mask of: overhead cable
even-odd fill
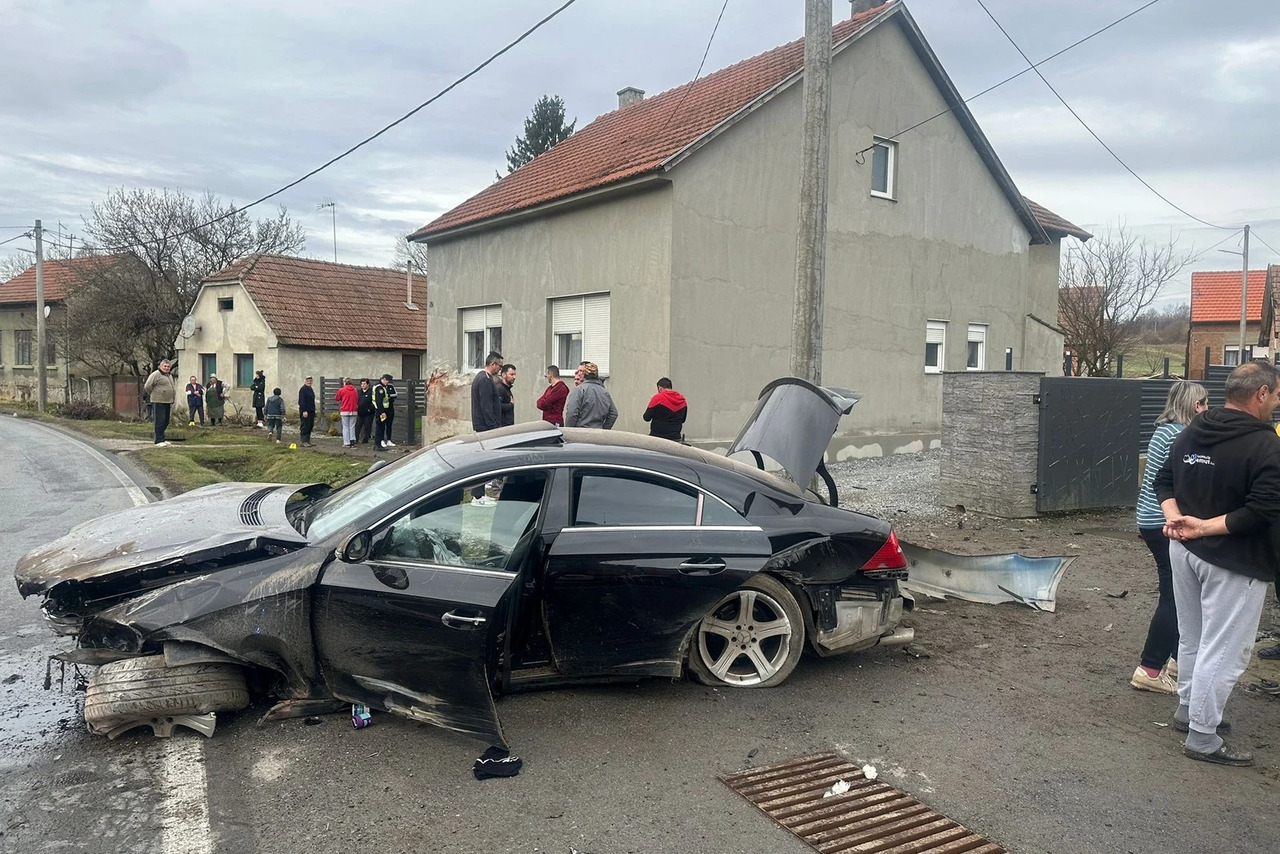
[[[1027,55],[989,10],[983,0],[975,0],[978,4],[1028,64],[1029,70],[1033,70],[1045,85],[1087,131],[1107,152],[1111,157],[1144,186],[1168,205],[1189,218],[1212,228],[1235,231],[1238,227],[1218,225],[1203,219],[1182,208],[1162,194],[1136,172],[1106,144],[1088,124],[1049,82]]]
[[[719,13],[708,40],[701,60],[693,79],[686,86],[684,92],[665,122],[658,135],[662,133],[679,111],[693,86],[700,77],[706,62],[711,47],[728,4],[728,0],[724,0]]]
[[[302,176],[247,204],[231,210],[200,225],[155,239],[121,245],[94,251],[121,252],[131,248],[160,243],[193,233],[254,207],[279,195],[305,181],[380,137],[438,100],[478,73],[577,2],[577,0],[566,0],[562,4],[486,59],[428,99],[398,118]]]

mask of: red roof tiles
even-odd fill
[[[538,157],[412,234],[411,239],[427,236],[659,170],[670,157],[676,155],[725,120],[803,68],[804,39],[799,39],[708,75],[690,83],[605,114]],[[898,5],[893,1],[835,25],[832,38],[834,48]]]
[[[251,255],[205,278],[202,284],[241,281],[281,345],[351,349],[425,350],[427,338],[426,301],[427,279],[414,276],[414,302],[421,307],[416,311],[406,308],[406,273],[397,270],[337,264],[317,260],[269,255]]]
[[[1240,295],[1243,276],[1241,270],[1217,272],[1193,272],[1191,283],[1191,323],[1222,322],[1240,322]],[[1266,270],[1251,270],[1248,277],[1247,320],[1253,322],[1261,320]]]
[[[100,266],[116,261],[116,256],[88,256],[69,260],[45,260],[44,265],[44,298],[47,303],[63,302],[70,291],[79,285],[83,276]],[[0,285],[0,305],[34,304],[36,300],[36,269],[34,264],[28,269]]]

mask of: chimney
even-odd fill
[[[850,0],[851,6],[851,17],[853,17],[884,5],[887,0]]]
[[[644,99],[645,91],[634,87],[626,87],[617,92],[619,109],[627,107]]]

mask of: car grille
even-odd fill
[[[260,511],[261,504],[266,497],[278,489],[278,487],[272,486],[256,491],[246,498],[240,507],[239,512],[241,522],[247,526],[261,526],[262,522]]]

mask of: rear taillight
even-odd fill
[[[884,543],[861,568],[862,573],[874,576],[904,577],[908,564],[895,532],[891,530],[888,538]]]

